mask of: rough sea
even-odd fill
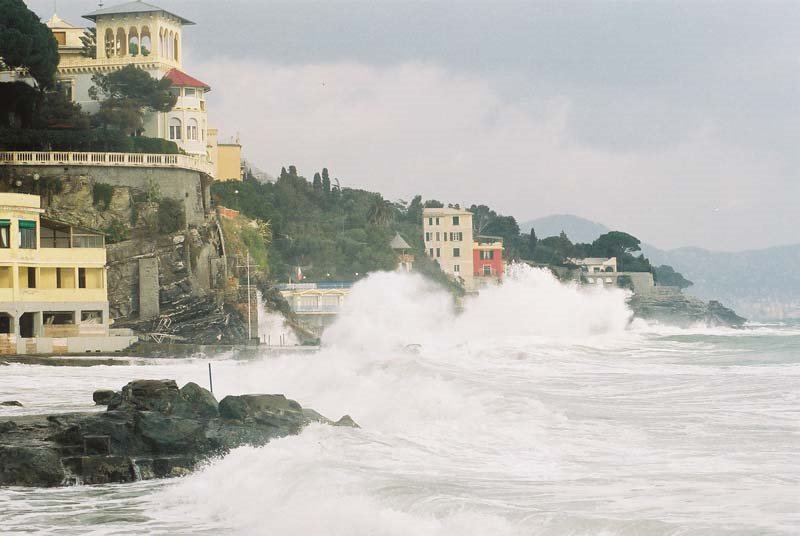
[[[753,324],[742,330],[702,327],[683,329],[631,320],[623,291],[566,287],[542,271],[518,268],[503,285],[467,302],[462,314],[454,315],[450,298],[417,276],[378,273],[357,284],[336,324],[326,332],[320,353],[264,357],[255,361],[213,360],[215,395],[279,392],[334,419],[349,413],[362,427],[357,429],[312,425],[298,436],[280,439],[260,448],[240,448],[184,478],[119,485],[66,487],[53,489],[0,488],[0,534],[106,534],[455,535],[791,535],[800,533],[800,323]],[[166,378],[208,386],[207,360],[139,360],[130,366],[70,367],[0,366],[0,400],[21,400],[25,408],[0,408],[0,415],[93,410],[92,391],[102,388],[118,389],[133,378]]]

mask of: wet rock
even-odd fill
[[[112,390],[96,390],[93,394],[93,400],[96,405],[101,405],[108,406],[114,397],[117,393]]]
[[[682,327],[687,327],[698,324],[702,324],[710,326],[742,327],[746,320],[716,301],[706,302],[692,296],[684,294],[676,287],[656,287],[649,292],[640,294],[635,294],[629,299],[629,304],[635,315],[641,318],[658,321]]]
[[[61,484],[65,477],[60,454],[57,448],[38,445],[0,445],[0,485],[35,486],[57,486]]]
[[[360,428],[360,427],[349,415],[345,415],[333,424],[333,426],[341,427],[345,427]]]
[[[342,426],[358,426],[348,415],[334,423],[319,413],[281,395],[246,395],[225,397],[219,404],[210,392],[196,384],[190,383],[179,389],[173,380],[138,380],[129,383],[119,392],[113,392],[106,412],[14,417],[0,424],[0,485],[49,486],[80,482],[94,484],[184,475],[203,460],[243,445],[263,445],[275,438],[298,433],[311,421]]]
[[[0,406],[15,407],[23,407],[23,403],[22,405],[19,401],[13,400],[12,401],[8,401],[0,402]]]

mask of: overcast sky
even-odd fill
[[[634,234],[658,247],[699,246],[719,250],[737,250],[800,242],[800,150],[800,3],[612,2],[471,3],[459,2],[352,2],[152,0],[155,4],[198,23],[184,28],[184,70],[214,87],[209,102],[210,121],[227,137],[240,133],[246,157],[271,175],[292,163],[308,178],[325,165],[345,185],[379,191],[390,199],[410,199],[415,193],[453,203],[485,203],[522,221],[555,213],[573,213]],[[59,0],[58,14],[74,23],[90,23],[79,16],[96,8],[97,1]],[[27,4],[45,19],[52,15],[53,0],[30,0]]]

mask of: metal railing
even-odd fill
[[[213,174],[212,164],[204,158],[192,155],[169,154],[131,153],[76,152],[51,151],[47,152],[27,151],[17,151],[15,152],[0,152],[0,165],[66,165],[95,166],[146,167],[180,168],[200,171],[209,175]]]

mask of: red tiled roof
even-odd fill
[[[172,83],[173,86],[182,87],[193,87],[206,89],[208,91],[212,90],[209,85],[175,68],[173,68],[165,74],[163,78],[169,79]]]

